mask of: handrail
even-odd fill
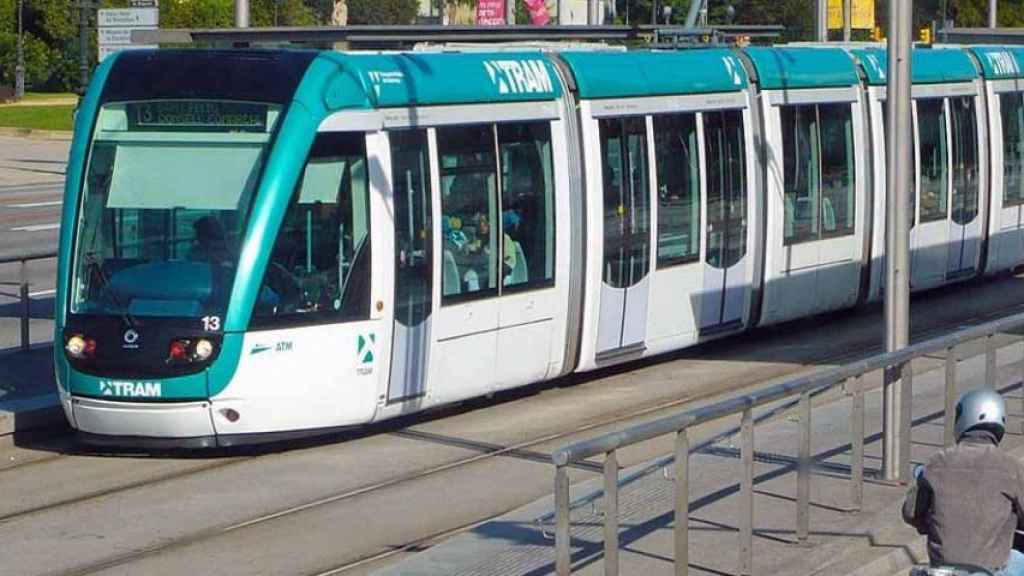
[[[55,259],[58,255],[57,250],[42,250],[14,255],[0,255],[0,264],[6,264],[20,262],[19,273],[19,300],[21,304],[20,327],[20,348],[23,352],[30,348],[30,335],[29,331],[30,319],[30,298],[27,265],[28,261]]]
[[[893,370],[893,380],[899,379],[902,431],[898,478],[908,478],[910,471],[909,448],[913,373],[910,360],[945,350],[945,445],[953,444],[953,416],[956,399],[957,350],[966,343],[985,338],[985,376],[988,387],[995,387],[997,345],[993,336],[1024,327],[1024,313],[1018,313],[992,322],[970,327],[914,344],[898,351],[880,354],[835,368],[822,370],[703,407],[688,410],[560,447],[550,455],[555,466],[556,570],[559,576],[571,574],[569,519],[570,507],[567,467],[602,453],[606,455],[604,466],[605,522],[605,574],[618,575],[618,468],[616,450],[669,434],[677,434],[674,461],[676,484],[675,513],[676,574],[687,574],[689,501],[688,490],[689,428],[707,422],[742,413],[740,430],[741,454],[744,471],[741,481],[740,573],[752,574],[753,478],[753,408],[799,395],[798,412],[801,429],[797,473],[797,540],[806,541],[809,531],[811,396],[844,384],[852,397],[850,420],[852,456],[851,463],[851,497],[853,510],[860,511],[863,495],[864,402],[862,379],[865,374],[879,370]]]

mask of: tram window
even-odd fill
[[[499,250],[497,241],[499,210],[497,190],[497,169],[494,126],[485,125],[438,128],[437,134],[440,162],[442,222],[442,301],[446,303],[497,295]]]
[[[918,136],[920,160],[919,222],[927,222],[947,219],[948,213],[948,155],[946,129],[946,113],[943,99],[922,99],[917,101],[918,115]]]
[[[399,130],[390,133],[395,236],[395,277],[396,294],[395,311],[396,319],[406,326],[416,326],[431,313],[433,254],[429,157],[425,130]]]
[[[1004,191],[1003,202],[1004,206],[1010,206],[1024,204],[1024,98],[1021,93],[1010,93],[1000,95],[1003,136],[1003,181]]]
[[[371,255],[367,164],[364,135],[356,133],[324,133],[317,136],[280,228],[259,294],[253,322],[256,327],[295,323],[338,322],[369,318]]]
[[[978,198],[979,178],[977,124],[973,97],[956,97],[949,100],[952,122],[953,186],[952,220],[958,224],[963,225],[972,222],[978,213]]]
[[[554,241],[555,237],[554,194],[550,122],[545,122],[498,124],[498,136],[502,173],[501,183],[502,277],[502,292],[525,288],[552,285],[554,280]]]
[[[855,221],[855,173],[851,106],[847,104],[787,105],[781,108],[784,176],[784,240],[787,245],[829,237],[853,234]]]
[[[628,118],[599,120],[599,127],[603,160],[604,202],[604,247],[603,280],[611,287],[622,288],[634,285],[647,274],[649,263],[649,203],[646,134],[646,124],[644,116]]]
[[[657,266],[661,268],[695,261],[699,258],[700,240],[700,164],[698,150],[696,114],[661,114],[653,117],[655,144],[655,155],[658,191],[658,241]]]
[[[725,269],[738,263],[747,252],[747,196],[743,117],[739,110],[720,111],[703,113],[707,184],[707,237],[706,262],[714,268]]]

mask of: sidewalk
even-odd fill
[[[879,481],[881,392],[876,386],[866,397],[865,479],[863,509],[859,514],[850,510],[848,402],[842,398],[814,407],[812,447],[816,462],[811,495],[811,536],[806,546],[795,539],[796,462],[798,425],[794,415],[777,418],[755,426],[754,575],[886,575],[906,572],[913,563],[925,560],[922,537],[903,523],[898,512],[906,489]],[[382,576],[521,575],[537,576],[554,573],[553,508],[550,496],[461,534],[375,574]],[[691,437],[692,446],[702,446],[690,456],[690,575],[736,575],[738,568],[739,451],[735,439],[736,422],[729,420],[695,432]],[[629,575],[673,574],[674,481],[662,473],[667,458],[620,472],[620,479],[643,467],[651,471],[636,481],[620,487],[620,574]],[[927,358],[915,362],[913,460],[921,463],[942,447],[943,358]],[[594,507],[587,505],[572,510],[572,558],[574,574],[603,575],[603,502],[599,499]],[[999,385],[1006,396],[1011,420],[1003,446],[1019,457],[1024,456],[1024,439],[1021,435],[1020,345],[999,353]],[[982,357],[959,363],[960,391],[980,386],[984,378]],[[572,500],[601,490],[601,479],[590,473],[590,479],[572,486]],[[874,374],[864,384],[878,386],[880,375]]]
[[[34,345],[28,352],[11,349],[0,351],[0,442],[11,441],[15,434],[50,427],[61,429],[65,426],[63,413],[59,405],[52,358],[53,348],[51,343]]]

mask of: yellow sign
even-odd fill
[[[875,28],[875,0],[849,0],[852,4],[852,28],[872,30]],[[831,29],[843,29],[843,0],[829,0],[828,5],[828,27]]]

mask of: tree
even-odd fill
[[[409,24],[414,21],[418,13],[418,0],[348,0],[348,16],[349,24],[365,24],[374,25],[397,24]]]

